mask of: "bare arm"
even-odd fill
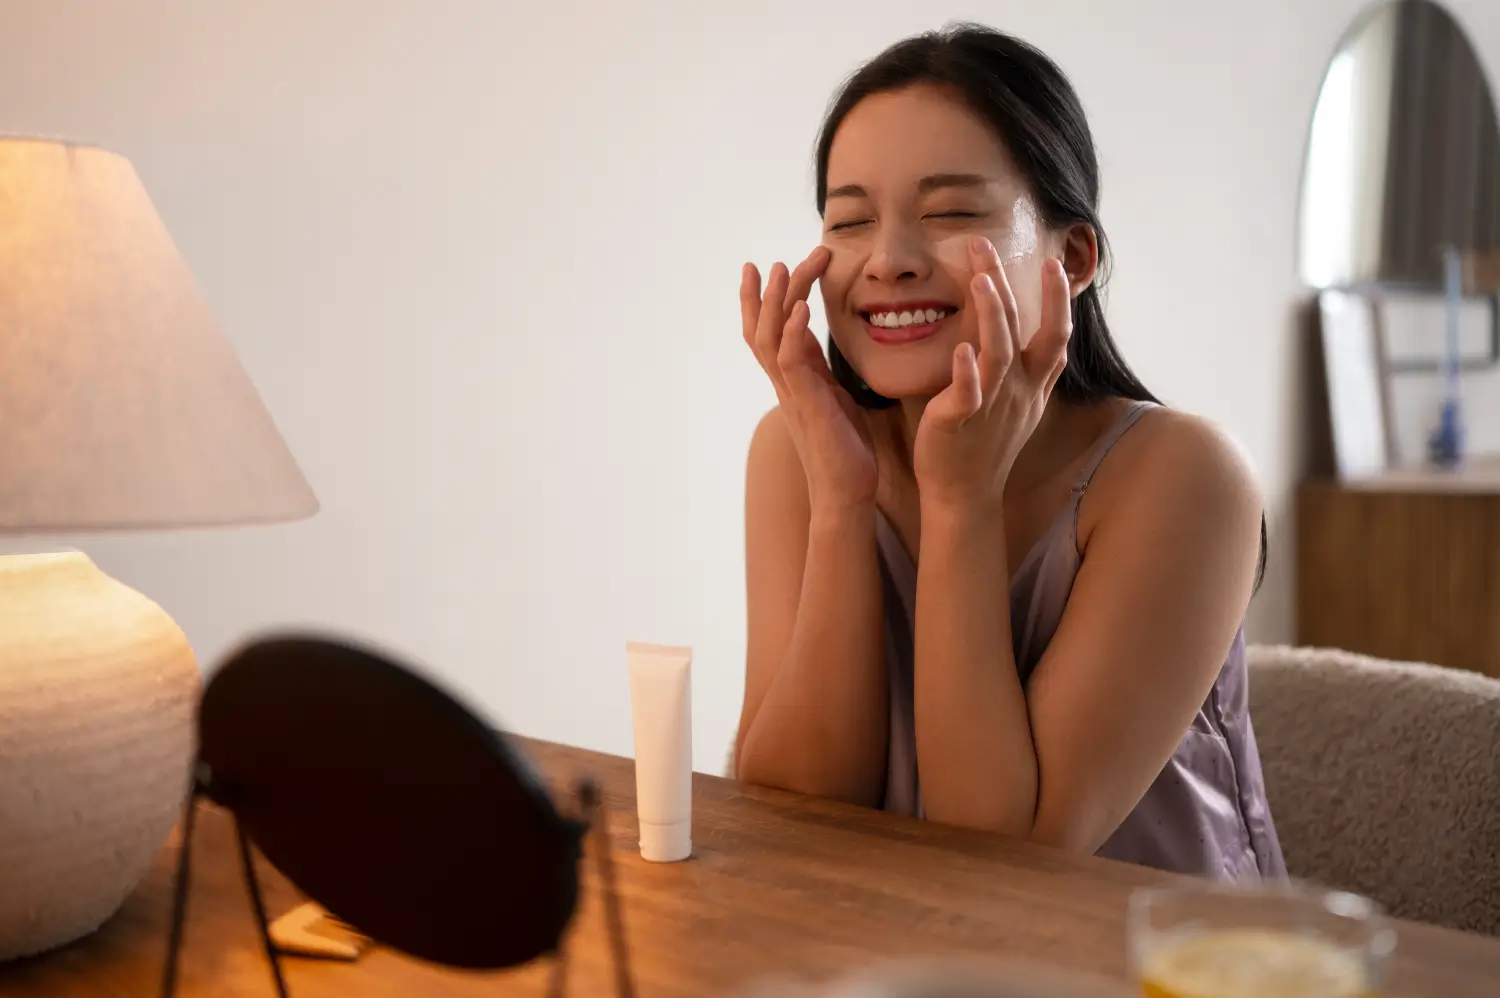
[[[918,606],[917,731],[924,799],[930,819],[1001,830],[1087,854],[1094,853],[1132,810],[1175,750],[1213,684],[1248,605],[1258,555],[1260,498],[1252,473],[1237,448],[1201,420],[1163,410],[1123,439],[1088,495],[1099,516],[1085,542],[1084,558],[1059,627],[1031,678],[1019,707],[1006,587],[1001,520],[923,528],[923,571]]]
[[[925,812],[930,819],[1024,836],[1030,834],[1038,800],[1038,759],[1012,649],[1008,569],[1003,512],[1005,485],[1017,454],[1035,428],[1064,366],[1071,329],[1070,287],[1060,260],[1047,261],[1043,275],[1044,305],[1040,323],[1027,348],[1020,347],[1016,304],[997,254],[986,239],[970,245],[976,275],[970,284],[980,347],[963,342],[955,351],[952,383],[928,403],[917,432],[913,461],[921,496],[922,531],[915,620],[915,736]]]
[[[953,382],[928,404],[918,428],[914,464],[921,490],[923,523],[917,599],[915,685],[916,742],[926,815],[933,820],[988,828],[1092,854],[1111,835],[1161,772],[1211,688],[1248,604],[1257,557],[1260,498],[1244,457],[1228,440],[1201,421],[1164,410],[1117,444],[1085,500],[1100,519],[1086,530],[1080,509],[1082,561],[1057,630],[1022,691],[1012,653],[1008,559],[1004,540],[1003,487],[1021,444],[1029,438],[1066,363],[1072,286],[1061,260],[1044,264],[1042,315],[1036,332],[1023,349],[1015,301],[992,245],[977,240],[972,248],[979,351],[965,342],[955,350]]]
[[[1183,414],[1160,410],[1124,438],[1112,454],[1089,497],[1098,512],[1097,523],[1085,538],[1084,559],[1058,630],[1029,681],[1027,695],[1038,760],[1041,789],[1031,838],[1084,853],[1094,853],[1134,808],[1176,749],[1217,677],[1250,601],[1258,558],[1262,499],[1252,471],[1239,448],[1207,423]]]
[[[763,419],[752,441],[747,472],[746,525],[748,632],[746,687],[737,743],[737,776],[747,781],[874,807],[883,793],[888,732],[888,689],[883,654],[882,597],[874,530],[874,506],[813,510],[802,466],[779,409]]]
[[[961,512],[923,507],[921,559],[918,571],[915,636],[915,713],[917,750],[925,811],[929,819],[1023,836],[1030,834],[1037,804],[1037,761],[1024,693],[1014,659],[1008,594],[1009,572],[1001,510],[975,507]]]

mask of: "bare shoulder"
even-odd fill
[[[758,422],[751,439],[751,457],[759,453],[794,450],[789,427],[780,406],[775,406],[765,413]]]
[[[756,496],[768,498],[776,497],[776,504],[783,511],[790,507],[807,506],[807,487],[805,474],[785,417],[779,406],[771,409],[760,420],[752,436],[747,463],[747,496],[753,500]]]
[[[1143,415],[1136,426],[1122,436],[1100,468],[1090,489],[1092,527],[1116,521],[1176,524],[1184,535],[1194,534],[1193,525],[1238,534],[1247,529],[1257,535],[1264,500],[1253,465],[1245,449],[1221,427],[1203,417],[1160,406]]]
[[[1260,486],[1248,453],[1226,430],[1204,417],[1160,406],[1146,414],[1135,429],[1121,440],[1122,464],[1133,466],[1138,487],[1152,487],[1170,490],[1185,488],[1222,491],[1227,498],[1242,494],[1259,505],[1261,501]]]

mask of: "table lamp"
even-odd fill
[[[318,502],[212,315],[129,161],[104,149],[50,140],[0,138],[0,534],[24,534],[233,525],[292,520],[315,514]],[[103,573],[81,552],[0,556],[0,960],[43,952],[90,933],[108,919],[144,876],[175,823],[189,790],[200,673],[187,638],[160,606]]]

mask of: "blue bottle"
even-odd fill
[[[1462,463],[1466,444],[1461,395],[1461,350],[1459,334],[1459,318],[1462,292],[1461,255],[1457,249],[1451,246],[1444,249],[1445,302],[1446,308],[1446,343],[1444,365],[1445,386],[1439,421],[1428,441],[1429,459],[1439,467],[1456,467]]]

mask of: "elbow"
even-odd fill
[[[929,797],[925,802],[927,819],[944,824],[989,832],[1046,846],[1077,855],[1094,855],[1107,839],[1113,828],[1099,835],[1100,824],[1076,813],[1065,814],[1035,799],[985,802],[969,801],[950,807]]]
[[[1036,822],[1027,837],[1033,843],[1077,854],[1092,854],[1093,850],[1087,848],[1082,837],[1075,830],[1064,827],[1044,825]]]
[[[1017,779],[993,794],[976,794],[970,789],[955,787],[951,793],[944,792],[944,788],[930,784],[923,787],[924,807],[927,819],[947,825],[985,831],[1019,839],[1034,838],[1038,808],[1037,782],[1033,779]]]
[[[814,775],[770,769],[757,769],[751,766],[741,769],[739,781],[746,784],[870,808],[877,807],[878,797],[860,788],[836,780],[819,778]]]
[[[1087,814],[1081,808],[1052,806],[1050,802],[1040,800],[1028,838],[1036,843],[1079,855],[1093,855],[1100,849],[1118,823],[1111,825],[1100,835],[1100,829],[1106,827],[1098,817]]]
[[[1017,839],[1029,839],[1033,837],[1033,808],[1024,801],[988,802],[969,801],[950,806],[924,795],[924,807],[927,820],[951,826],[989,832]]]
[[[863,774],[851,772],[849,767],[829,765],[827,761],[816,758],[817,753],[786,752],[763,746],[751,735],[743,739],[736,752],[732,770],[735,779],[743,783],[866,807],[878,807],[882,790],[879,781],[873,781]]]

